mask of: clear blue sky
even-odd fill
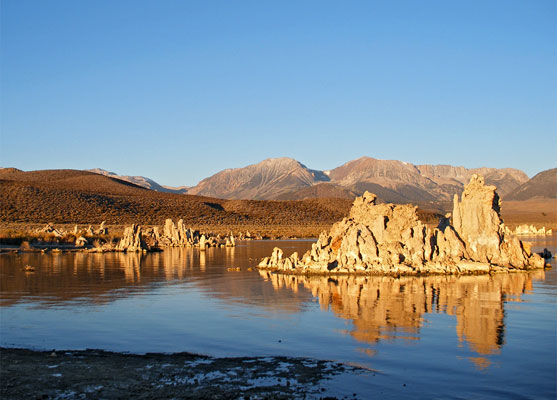
[[[0,165],[25,169],[69,168],[84,169],[98,167],[124,174],[147,176],[167,185],[191,185],[222,169],[255,163],[269,157],[292,156],[313,169],[330,169],[363,155],[419,163],[521,168],[530,175],[557,166],[557,8],[555,0],[405,1],[238,1],[1,0],[1,120]]]

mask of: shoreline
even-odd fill
[[[205,233],[210,233],[216,235],[226,235],[232,232],[235,237],[248,233],[254,238],[259,236],[266,240],[300,238],[317,238],[322,231],[329,229],[333,223],[317,223],[291,224],[272,224],[266,225],[244,224],[200,224],[196,223],[190,224],[184,223],[186,227]],[[0,222],[0,243],[10,240],[28,240],[37,237],[43,237],[47,235],[36,233],[47,224],[39,222]],[[132,224],[111,224],[109,223],[105,225],[110,234],[102,238],[119,238],[123,236],[125,229]],[[63,231],[72,232],[76,224],[72,223],[54,223],[53,226]],[[139,225],[144,229],[148,229],[156,227],[162,229],[164,225],[164,220],[159,224],[153,224],[151,223],[141,224],[139,220]],[[80,223],[77,224],[80,231],[87,229],[89,226],[96,227],[97,223],[88,224]]]
[[[199,250],[199,246],[168,246],[147,251],[127,251],[112,249],[107,249],[92,247],[78,247],[70,243],[53,243],[49,242],[38,245],[34,244],[27,248],[23,248],[19,245],[2,243],[2,239],[0,237],[0,254],[4,254],[15,253],[19,254],[26,253],[39,253],[44,254],[55,253],[92,253],[96,254],[101,253],[144,253],[161,252],[168,249],[176,249],[180,248],[185,249],[195,249]],[[237,240],[238,243],[247,242],[294,241],[300,241],[315,242],[318,238],[287,238],[273,239],[269,238],[259,239],[249,239]],[[224,248],[221,246],[212,246],[215,248]]]
[[[375,371],[334,361],[279,356],[229,357],[213,357],[185,352],[177,353],[155,353],[137,354],[90,349],[84,350],[54,350],[48,351],[6,347],[0,347],[0,359],[2,363],[0,370],[0,397],[5,399],[34,398],[52,399],[57,398],[134,398],[143,399],[176,398],[205,399],[268,398],[284,399],[299,398],[322,398],[331,389],[336,393],[341,389],[347,392],[342,398],[357,398],[353,389],[340,387],[333,379],[344,374],[366,374],[375,375]]]

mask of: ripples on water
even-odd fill
[[[427,394],[430,383],[435,385],[435,393],[465,397],[555,397],[556,355],[556,314],[557,274],[555,270],[488,276],[375,277],[349,276],[326,277],[286,276],[257,271],[254,266],[277,245],[288,254],[294,251],[303,252],[312,244],[306,241],[262,242],[242,242],[237,248],[209,249],[204,253],[194,249],[173,249],[151,254],[88,254],[84,253],[0,255],[0,344],[4,346],[83,349],[90,348],[137,352],[170,352],[187,351],[221,356],[244,355],[286,355],[338,360],[368,367],[380,373],[373,381],[374,390],[405,384]],[[554,237],[535,240],[534,249],[547,247],[555,253],[557,241]],[[356,387],[365,388],[371,381],[354,378]],[[21,270],[27,263],[37,268],[33,274]]]

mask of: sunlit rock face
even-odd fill
[[[232,234],[224,237],[209,234],[205,235],[196,230],[186,227],[182,219],[175,224],[171,219],[166,219],[161,235],[157,226],[143,230],[138,226],[134,225],[126,229],[123,237],[116,246],[116,251],[151,251],[168,247],[199,247],[202,251],[209,247],[235,247],[236,243]]]
[[[174,222],[170,219],[166,219],[165,224],[163,228],[163,234],[160,240],[165,246],[186,247],[190,247],[195,245],[199,243],[200,236],[199,232],[186,227],[181,218],[175,226]]]
[[[141,227],[133,223],[132,226],[125,229],[124,234],[122,238],[118,243],[116,247],[116,251],[126,251],[130,252],[141,251],[147,250],[147,246],[142,238],[142,234]]]
[[[510,269],[544,268],[543,258],[530,253],[515,236],[507,234],[500,216],[500,200],[495,187],[485,185],[482,177],[473,174],[469,184],[465,188],[460,201],[456,195],[452,224],[448,218],[443,219],[435,229],[428,228],[417,218],[417,207],[409,205],[377,204],[376,195],[366,192],[355,200],[348,217],[334,224],[329,232],[323,232],[309,251],[300,258],[296,254],[284,259],[281,249],[275,248],[272,255],[262,260],[258,268],[273,269],[289,273],[373,273],[377,274],[462,273],[486,273]]]
[[[529,258],[525,255],[519,240],[510,235],[505,235],[505,230],[500,215],[501,202],[494,186],[485,185],[482,177],[474,175],[464,190],[460,202],[457,195],[455,196],[453,208],[453,225],[460,238],[466,243],[468,254],[471,260],[505,266],[511,266],[523,269],[530,264]]]
[[[553,234],[553,230],[551,229],[547,229],[543,226],[539,229],[532,225],[523,224],[516,227],[513,233],[516,235],[535,236],[540,235],[544,236],[545,235],[549,235],[549,236]]]

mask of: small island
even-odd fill
[[[501,201],[495,186],[486,185],[482,176],[474,174],[464,189],[461,199],[455,194],[452,214],[447,214],[434,229],[429,228],[418,219],[417,207],[410,205],[378,204],[376,195],[366,192],[355,200],[348,217],[334,224],[328,233],[322,232],[317,242],[300,258],[296,252],[284,259],[282,249],[275,248],[271,256],[265,258],[259,263],[258,268],[289,274],[375,274],[398,275],[441,274],[469,274],[503,272],[544,268],[545,260],[540,255],[532,253],[529,245],[519,240],[504,224],[501,218]]]

